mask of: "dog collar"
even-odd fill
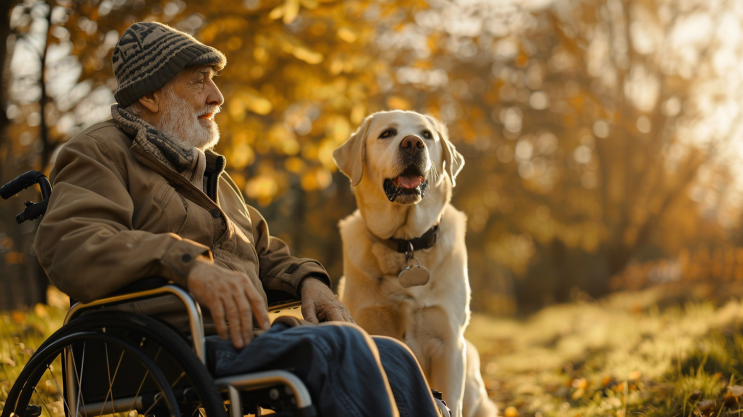
[[[392,238],[388,239],[380,239],[380,241],[390,248],[400,253],[406,253],[410,251],[411,244],[414,251],[431,248],[436,243],[439,226],[437,224],[424,233],[421,237],[407,240],[405,239],[396,239]]]

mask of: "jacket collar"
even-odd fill
[[[378,238],[381,242],[390,248],[400,253],[406,253],[410,252],[411,244],[414,251],[431,248],[435,245],[437,238],[439,228],[438,224],[432,227],[421,236],[417,238],[409,239],[396,239],[392,238],[388,239],[384,239]]]
[[[182,172],[192,166],[195,160],[192,151],[183,148],[147,122],[128,111],[124,109],[120,108],[118,104],[114,104],[111,109],[112,117],[122,130],[131,135],[135,136],[135,140],[138,144],[162,163],[178,172]],[[207,154],[207,171],[209,168],[209,157]]]
[[[226,158],[209,149],[205,150],[206,160],[206,169],[204,177],[204,186],[203,188],[210,199],[215,202],[217,201],[217,191],[219,178],[224,171],[226,166]]]
[[[111,110],[113,119],[124,132],[134,136],[134,144],[131,149],[135,155],[144,152],[140,161],[167,178],[174,184],[178,184],[189,198],[207,209],[211,208],[217,200],[217,191],[219,179],[226,166],[226,158],[209,149],[204,151],[206,158],[206,169],[204,175],[204,190],[208,199],[201,198],[203,195],[198,188],[191,189],[189,180],[184,182],[180,173],[192,166],[195,161],[193,152],[179,146],[153,126],[125,109],[119,108],[118,104],[114,104]]]

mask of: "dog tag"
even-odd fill
[[[415,286],[425,285],[429,281],[430,277],[430,272],[424,267],[423,267],[418,263],[418,265],[409,265],[403,270],[402,270],[398,276],[399,281],[402,287],[407,288]],[[417,259],[413,258],[417,261]]]

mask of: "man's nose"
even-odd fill
[[[221,92],[214,82],[210,79],[210,91],[207,97],[207,104],[221,106],[224,102],[224,98]]]
[[[422,140],[418,137],[414,135],[409,135],[404,138],[400,144],[400,147],[405,151],[414,156],[418,150],[424,148],[424,144]]]

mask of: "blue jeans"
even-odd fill
[[[217,377],[277,369],[289,371],[298,376],[307,386],[319,415],[324,417],[345,416],[393,416],[393,407],[397,407],[400,416],[437,416],[432,397],[426,382],[415,359],[405,346],[389,338],[371,338],[357,327],[337,324],[330,325],[290,327],[279,323],[240,350],[234,349],[230,341],[213,336],[206,338],[209,370]],[[390,390],[396,404],[391,404]]]

